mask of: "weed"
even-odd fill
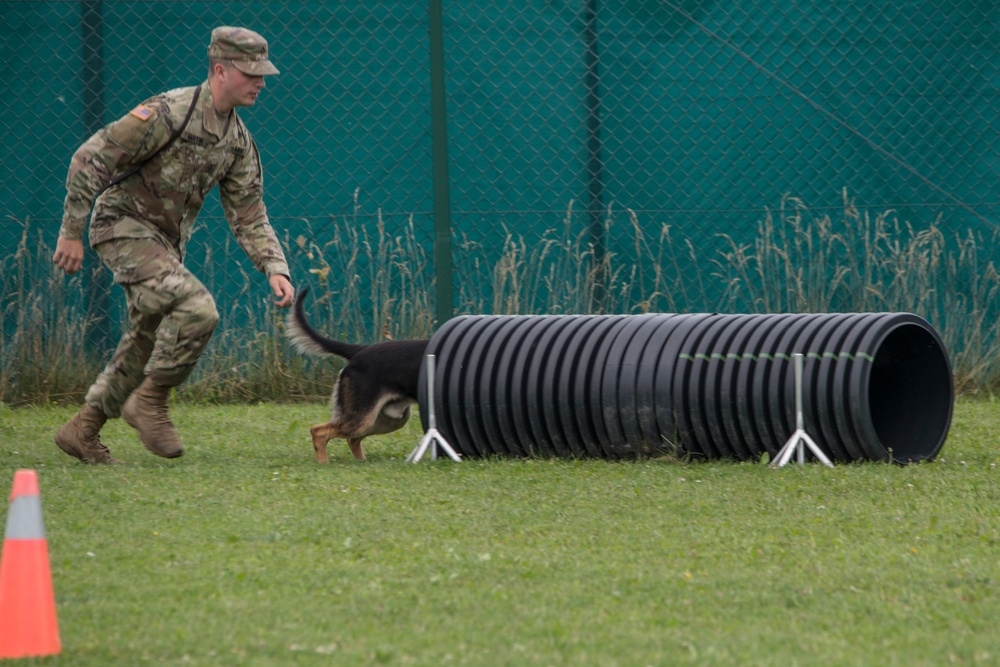
[[[1000,388],[1000,318],[997,311],[1000,274],[988,255],[1000,236],[967,231],[946,235],[940,220],[920,230],[893,211],[859,207],[845,190],[838,212],[813,212],[798,197],[784,196],[776,210],[767,209],[749,242],[725,232],[712,239],[685,236],[665,224],[649,235],[651,224],[632,209],[606,210],[605,233],[622,237],[597,259],[586,226],[570,201],[560,222],[532,235],[505,228],[497,244],[488,244],[463,231],[455,232],[454,257],[458,314],[627,313],[664,312],[914,312],[937,328],[951,356],[957,389],[967,394]],[[355,191],[353,212],[324,222],[296,221],[296,236],[283,239],[297,286],[313,286],[309,310],[317,328],[332,336],[359,342],[431,336],[433,329],[435,284],[432,258],[414,217],[363,214]],[[103,270],[94,257],[78,276],[66,277],[52,267],[48,233],[25,219],[16,249],[0,261],[2,288],[0,295],[0,401],[15,404],[79,401],[108,355],[94,340],[100,322],[108,340],[116,340],[121,304],[111,298],[112,318],[92,295],[107,293],[96,281]],[[315,399],[327,395],[333,372],[329,362],[301,358],[283,341],[284,312],[274,307],[254,275],[248,274],[230,236],[218,244],[203,241],[204,255],[191,264],[221,301],[222,323],[193,376],[179,391],[182,399],[232,401]]]

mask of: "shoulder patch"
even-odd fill
[[[144,105],[140,104],[131,111],[129,114],[145,122],[153,116],[155,112],[150,108]]]

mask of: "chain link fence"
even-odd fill
[[[267,207],[290,260],[295,286],[313,285],[318,319],[328,331],[357,340],[428,335],[445,313],[705,311],[912,310],[942,329],[964,372],[987,378],[996,356],[996,273],[993,267],[1000,189],[997,158],[1000,8],[988,0],[802,3],[681,0],[532,0],[504,5],[480,0],[412,2],[240,2],[39,0],[0,2],[6,94],[0,100],[0,200],[6,219],[0,230],[4,359],[38,359],[51,345],[103,358],[118,336],[121,301],[91,253],[80,276],[66,279],[50,267],[70,155],[89,135],[152,94],[206,79],[208,35],[216,25],[245,25],[267,36],[278,69],[255,107],[239,110],[262,152]],[[186,261],[216,294],[224,318],[214,346],[280,327],[264,282],[232,241],[217,199],[208,200]],[[430,56],[437,47],[444,58],[439,70]],[[5,366],[5,384],[18,374]]]

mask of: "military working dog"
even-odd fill
[[[429,340],[392,340],[368,345],[347,343],[322,336],[308,323],[304,310],[304,300],[309,291],[308,286],[299,293],[288,319],[288,337],[300,352],[313,355],[332,354],[346,359],[348,363],[340,372],[332,391],[330,421],[312,426],[310,430],[317,461],[328,464],[327,443],[334,438],[345,438],[356,460],[366,460],[361,440],[367,436],[390,433],[403,427],[410,417],[412,404],[417,403],[419,371]]]

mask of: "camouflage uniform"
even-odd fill
[[[219,319],[214,300],[202,283],[183,265],[184,252],[207,194],[218,184],[223,209],[234,236],[259,271],[267,275],[290,275],[284,254],[269,222],[263,199],[263,175],[257,146],[233,108],[226,123],[215,114],[211,86],[204,82],[189,121],[178,139],[159,153],[189,110],[196,87],[175,89],[146,100],[128,114],[94,134],[74,153],[67,178],[67,193],[60,236],[72,240],[82,239],[93,198],[114,175],[148,159],[138,172],[105,191],[95,202],[87,239],[126,293],[129,323],[113,357],[87,393],[86,403],[102,410],[109,417],[118,417],[125,400],[146,376],[163,386],[175,386],[186,378],[209,341]],[[264,42],[262,57],[252,53],[235,66],[248,73],[274,74]],[[227,43],[239,45],[263,39],[255,33],[232,27]]]

